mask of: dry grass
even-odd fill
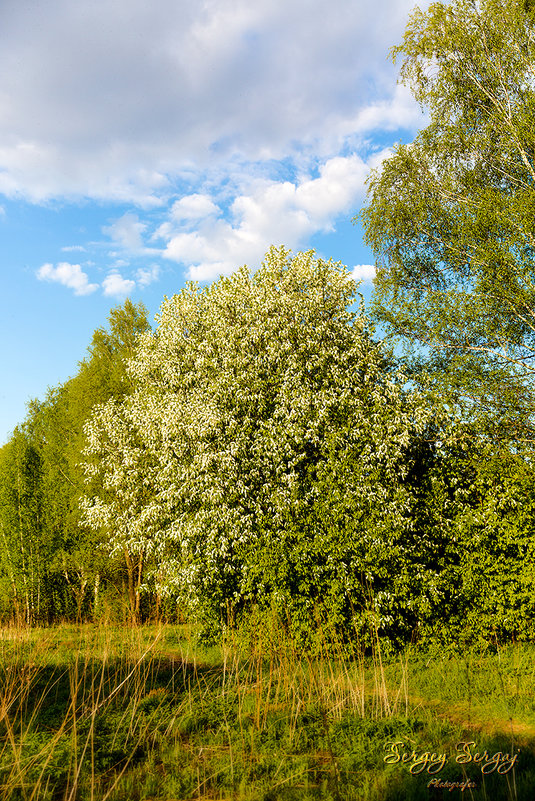
[[[455,703],[445,690],[441,705],[435,702],[445,675],[436,661],[426,668],[431,677],[429,686],[418,679],[425,663],[415,661],[414,651],[386,661],[379,640],[371,655],[332,637],[321,644],[314,656],[301,652],[276,626],[249,628],[247,634],[230,632],[219,648],[198,648],[188,627],[164,626],[128,627],[67,625],[49,629],[0,629],[0,800],[11,801],[128,801],[153,798],[231,798],[238,799],[315,798],[395,799],[398,784],[408,781],[407,776],[386,771],[382,756],[385,740],[397,736],[430,744],[453,740],[469,728],[470,720],[444,712]],[[518,702],[533,698],[533,675],[525,671],[522,687],[516,682]],[[470,709],[477,709],[478,698],[470,698]],[[526,717],[517,724],[530,728]],[[488,675],[488,664],[481,663],[481,670]],[[503,798],[523,798],[516,792]]]

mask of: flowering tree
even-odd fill
[[[408,483],[410,442],[423,431],[428,415],[419,396],[406,391],[378,346],[372,341],[362,311],[354,313],[356,286],[343,266],[316,258],[313,251],[292,256],[283,249],[271,249],[260,269],[253,275],[245,267],[205,288],[190,283],[181,293],[163,301],[155,334],[145,333],[128,367],[134,390],[120,402],[100,407],[87,426],[86,474],[104,473],[103,491],[84,500],[86,523],[107,529],[111,548],[149,556],[147,579],[214,623],[254,602],[289,611],[297,626],[306,625],[316,603],[328,597],[333,616],[343,618],[352,604],[363,604],[379,573],[387,586],[388,541],[401,543],[410,523],[411,495]]]
[[[155,541],[154,535],[162,526],[158,505],[155,512],[155,489],[157,485],[157,461],[149,453],[130,413],[130,403],[111,399],[96,408],[85,427],[86,445],[84,452],[86,460],[83,466],[88,494],[81,500],[82,522],[93,529],[104,533],[105,548],[110,557],[119,557],[125,563],[128,582],[128,602],[133,619],[138,619],[140,612],[140,590],[147,567],[154,555]]]

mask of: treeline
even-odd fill
[[[141,620],[159,616],[200,621],[209,636],[248,618],[252,611],[274,614],[304,642],[312,642],[319,625],[365,639],[374,631],[398,644],[409,640],[528,639],[534,635],[533,548],[534,491],[530,454],[480,433],[466,415],[460,418],[414,374],[409,382],[391,353],[375,340],[362,306],[356,311],[356,286],[342,266],[305,254],[272,249],[256,274],[244,268],[204,289],[193,283],[163,304],[153,333],[142,306],[128,302],[111,312],[108,330],[97,330],[76,376],[29,405],[27,417],[0,452],[0,610],[3,617],[33,623],[111,615],[119,619]]]
[[[325,624],[348,636],[384,635],[392,641],[533,638],[535,622],[533,538],[535,489],[532,446],[535,439],[535,257],[534,14],[532,2],[454,0],[413,11],[402,43],[392,51],[401,61],[401,79],[429,113],[429,122],[410,145],[399,145],[370,177],[368,201],[360,215],[378,267],[371,313],[390,340],[404,347],[390,350],[376,340],[362,309],[355,313],[355,287],[344,268],[309,254],[272,249],[255,275],[244,268],[202,289],[193,283],[163,304],[153,333],[143,309],[128,302],[111,313],[108,331],[98,330],[77,375],[29,406],[27,417],[0,453],[0,615],[30,623],[110,614],[137,620],[161,614],[200,620],[208,636],[249,617],[251,612],[274,614],[305,643]]]
[[[44,400],[29,402],[26,420],[18,426],[0,453],[0,615],[30,624],[92,616],[97,613],[102,592],[111,587],[121,588],[125,580],[124,565],[118,560],[110,560],[99,534],[81,524],[79,500],[84,491],[84,479],[81,465],[84,442],[84,426],[94,407],[113,397],[119,401],[131,388],[125,361],[133,355],[137,336],[149,328],[145,307],[127,302],[110,312],[108,330],[95,330],[86,358],[80,363],[78,373],[65,383],[49,389]]]

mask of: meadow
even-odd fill
[[[3,627],[0,632],[0,798],[9,801],[114,801],[209,799],[261,800],[358,799],[365,801],[396,801],[433,798],[532,799],[535,782],[535,648],[524,644],[475,650],[427,649],[425,653],[412,646],[393,656],[377,641],[371,649],[326,638],[312,655],[295,646],[275,620],[272,625],[249,625],[247,632],[229,632],[219,646],[199,646],[193,627],[185,625],[116,626],[108,624],[66,624],[45,628]]]

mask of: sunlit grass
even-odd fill
[[[509,647],[491,653],[423,654],[413,647],[396,657],[385,658],[380,644],[369,654],[333,637],[321,642],[313,655],[301,651],[274,620],[272,627],[250,625],[247,632],[231,632],[217,648],[197,645],[192,626],[158,626],[65,625],[46,629],[0,629],[0,798],[12,801],[134,801],[138,799],[308,799],[317,798],[386,800],[428,797],[429,774],[410,775],[411,763],[387,765],[384,760],[388,741],[403,742],[403,748],[448,753],[448,761],[439,777],[459,778],[464,774],[454,761],[455,747],[460,740],[476,741],[479,750],[519,752],[517,765],[505,775],[482,776],[479,766],[468,766],[481,791],[494,799],[531,799],[535,778],[533,747],[535,740],[534,649],[530,646]]]

